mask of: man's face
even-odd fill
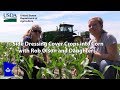
[[[100,34],[100,33],[102,29],[102,25],[100,25],[100,23],[96,20],[90,20],[88,23],[89,30],[92,35],[94,36]]]

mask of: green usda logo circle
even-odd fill
[[[4,22],[17,22],[17,15],[13,13],[5,13],[3,14],[4,18]]]

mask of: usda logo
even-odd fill
[[[16,14],[10,13],[5,13],[3,14],[4,18],[4,22],[17,22],[17,18]]]

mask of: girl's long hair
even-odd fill
[[[31,29],[29,29],[23,36],[24,39],[26,36],[31,36]]]

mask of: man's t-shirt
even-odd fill
[[[116,44],[115,43],[117,44],[117,40],[116,39],[113,35],[109,34],[106,32],[107,33],[102,33],[102,35],[99,41],[100,42],[96,42],[96,40],[94,39],[90,41],[91,43],[90,49],[94,49],[92,50],[99,52],[100,53],[107,54],[108,52],[106,48],[108,46],[112,44]],[[102,59],[100,58],[94,58],[93,56],[94,61],[95,59],[98,64],[99,64]],[[117,58],[116,56],[115,60],[118,61],[120,60],[118,59],[119,55],[119,53]]]

